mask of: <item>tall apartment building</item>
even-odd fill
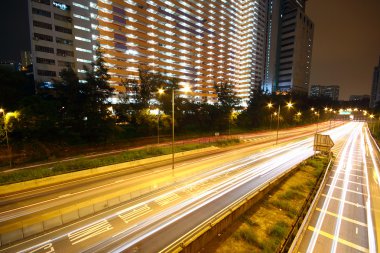
[[[69,65],[79,73],[84,73],[83,65],[88,64],[93,60],[96,44],[101,47],[111,78],[111,84],[120,92],[125,91],[119,85],[125,78],[138,78],[138,67],[142,65],[169,76],[180,78],[180,85],[189,84],[192,88],[192,98],[197,101],[215,102],[214,83],[230,82],[235,84],[235,90],[244,102],[248,101],[252,87],[260,85],[264,77],[267,17],[267,0],[189,0],[185,1],[169,0],[92,0],[29,0],[29,10],[35,80],[41,82],[49,82],[53,79],[57,79],[61,70]]]
[[[89,11],[94,4],[85,0],[77,0],[73,2],[46,0],[29,0],[29,14],[31,38],[32,61],[34,68],[34,77],[36,81],[48,84],[53,80],[59,78],[59,72],[64,68],[70,66],[80,73],[85,71],[83,69],[83,64],[89,64],[93,59],[95,40],[95,36],[97,36],[96,23],[93,18],[97,15],[95,10]]]
[[[307,94],[309,89],[314,26],[311,20],[305,14],[305,4],[306,0],[270,0],[268,4],[268,23],[267,50],[265,70],[265,77],[262,88],[264,92],[270,93],[275,92],[294,92]]]
[[[379,59],[379,65],[374,68],[372,86],[371,92],[370,107],[372,107],[372,108],[380,104],[380,56]]]
[[[340,87],[337,85],[330,85],[326,86],[318,85],[312,85],[310,89],[310,97],[325,97],[329,98],[334,101],[338,101],[339,97],[339,93]]]

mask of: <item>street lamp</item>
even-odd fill
[[[374,125],[373,121],[374,115],[372,114],[370,114],[369,117],[371,120],[372,130],[372,134],[374,134]]]
[[[280,111],[281,107],[279,103],[278,107],[277,116],[277,126],[276,141],[276,146],[278,143],[279,129],[280,115]],[[293,107],[293,103],[292,102],[288,102],[286,105],[287,108],[288,106],[288,110],[289,109]],[[270,102],[268,105],[269,108],[269,104],[271,104]]]
[[[160,142],[159,131],[160,115],[160,110],[161,109],[157,108],[157,118],[158,116],[157,121],[157,144],[161,143]],[[164,91],[161,87],[158,91],[159,96],[160,95],[164,93]]]
[[[174,100],[175,94],[174,87],[172,87],[172,174],[174,178],[174,149],[175,131],[174,116],[175,116],[174,112],[175,106],[175,98]],[[190,87],[187,85],[185,85],[182,90],[182,91],[186,93],[190,91]]]
[[[270,128],[269,128],[271,131],[272,120],[272,116],[273,116],[272,112],[270,112]],[[270,110],[273,106],[273,105],[270,101],[267,105],[267,106]]]

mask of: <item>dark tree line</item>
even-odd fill
[[[52,89],[39,89],[37,94],[33,94],[34,89],[25,77],[18,73],[0,69],[0,106],[9,111],[18,110],[20,114],[19,121],[14,126],[12,137],[14,141],[25,142],[36,140],[45,142],[68,143],[83,143],[111,141],[117,139],[127,139],[132,137],[151,136],[156,135],[158,123],[161,133],[170,135],[171,130],[172,94],[174,94],[175,125],[177,134],[211,134],[215,132],[226,133],[233,131],[245,131],[255,129],[263,129],[275,124],[275,114],[278,104],[282,107],[289,101],[294,101],[294,108],[288,109],[282,108],[280,117],[281,126],[289,126],[315,122],[316,116],[310,111],[310,107],[321,107],[320,105],[337,108],[340,104],[327,99],[312,99],[300,94],[274,95],[263,94],[259,89],[253,89],[247,108],[239,107],[241,101],[234,90],[234,84],[229,82],[221,82],[214,85],[216,103],[210,104],[205,101],[196,103],[181,96],[179,80],[142,66],[139,69],[139,79],[124,79],[122,84],[126,91],[119,95],[120,103],[111,104],[109,98],[116,95],[108,82],[110,78],[100,51],[97,51],[97,57],[91,68],[86,70],[83,83],[72,68],[64,69],[60,74],[60,80],[55,81]],[[333,115],[325,113],[318,117],[320,120],[327,119]],[[152,115],[152,110],[158,111],[160,115]],[[269,102],[273,103],[273,108],[266,107]]]

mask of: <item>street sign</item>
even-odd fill
[[[329,135],[327,135],[315,134],[314,143],[314,151],[330,152],[331,148],[334,146],[334,142],[332,140]]]

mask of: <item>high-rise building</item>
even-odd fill
[[[55,79],[59,79],[59,73],[62,69],[70,66],[79,73],[83,72],[83,64],[88,64],[92,62],[96,41],[94,36],[97,36],[96,21],[97,12],[93,3],[85,0],[65,1],[41,0],[28,0],[29,4],[29,15],[31,38],[32,60],[34,68],[34,77],[37,82],[43,82],[48,83]]]
[[[277,92],[294,92],[307,94],[309,89],[310,75],[314,27],[313,23],[305,14],[305,0],[270,0],[268,4],[268,23],[267,50],[265,70],[265,79],[262,87],[263,91],[268,93]]]
[[[93,61],[94,51],[98,45],[102,48],[105,61],[111,75],[111,83],[118,91],[124,91],[120,84],[123,79],[138,78],[138,69],[140,65],[180,79],[180,85],[189,84],[192,88],[192,98],[196,101],[215,102],[214,84],[221,82],[232,82],[238,95],[244,102],[248,101],[251,88],[260,85],[264,79],[264,73],[266,46],[267,10],[268,0],[227,0],[215,1],[193,0],[184,1],[166,0],[117,0],[113,1],[61,0],[29,0],[29,8],[35,81],[48,82],[58,78],[60,71],[69,65],[80,74],[84,72],[83,66]]]
[[[379,65],[374,68],[372,86],[371,92],[370,107],[372,107],[372,108],[378,105],[380,105],[379,102],[380,104],[380,56],[379,58]]]
[[[324,97],[329,98],[334,101],[337,101],[339,98],[339,93],[340,87],[337,85],[330,85],[326,86],[318,85],[312,85],[310,89],[310,97]]]

